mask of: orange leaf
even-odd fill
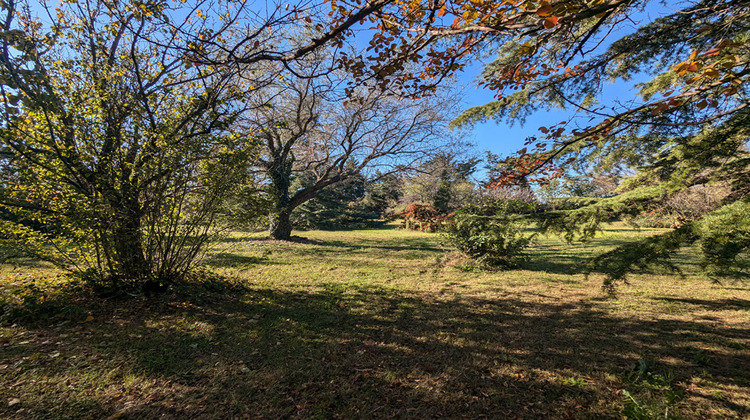
[[[545,29],[550,29],[557,25],[558,21],[558,17],[556,16],[550,16],[545,19],[543,25]]]
[[[714,56],[720,54],[720,49],[716,48],[711,48],[704,53],[704,56],[709,57]]]
[[[446,8],[445,7],[438,9],[437,15],[440,17],[444,16],[447,12]]]

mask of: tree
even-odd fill
[[[468,204],[476,197],[475,184],[469,179],[475,171],[479,160],[475,158],[461,156],[461,151],[457,150],[445,151],[438,151],[417,168],[415,175],[404,181],[404,195],[400,198],[403,204],[418,202],[423,203],[429,203],[441,214],[447,214]]]
[[[543,103],[574,107],[600,119],[598,123],[564,136],[559,127],[545,127],[547,148],[536,155],[540,161],[528,169],[535,169],[571,159],[584,160],[603,169],[611,169],[621,165],[637,166],[640,170],[621,187],[623,193],[567,213],[556,215],[543,224],[566,233],[570,237],[589,237],[599,223],[618,215],[636,213],[663,205],[694,186],[730,183],[731,191],[713,210],[668,233],[617,249],[597,259],[594,268],[608,272],[610,281],[622,279],[629,270],[655,264],[671,266],[669,257],[676,248],[699,241],[704,252],[703,263],[710,273],[741,275],[750,244],[746,227],[736,221],[746,217],[750,192],[750,159],[746,147],[750,117],[747,86],[750,54],[747,43],[750,15],[746,2],[712,1],[689,2],[679,10],[644,25],[633,33],[615,40],[601,54],[592,54],[559,74],[540,77],[525,84],[520,91],[508,96],[494,114],[488,107],[468,111],[463,118],[467,121],[482,115],[507,116],[539,107]],[[635,75],[650,76],[651,80],[640,84],[639,97],[623,106],[616,105],[595,109],[593,101],[606,79],[626,79]],[[536,63],[563,58],[570,51],[589,51],[595,36],[591,40],[581,39],[562,47],[537,40]],[[485,71],[485,80],[491,81],[499,70],[518,60],[505,53]],[[631,12],[632,7],[602,18],[599,31],[609,30]],[[720,251],[715,249],[717,236],[724,241]]]
[[[292,218],[293,225],[299,228],[310,229],[346,229],[372,227],[374,219],[378,218],[379,214],[371,210],[364,201],[366,194],[366,181],[363,175],[358,174],[337,183],[330,185],[319,192],[316,197],[299,206],[293,213]]]
[[[383,90],[361,88],[346,92],[347,84],[346,75],[337,69],[328,58],[320,54],[309,59],[303,68],[295,72],[286,71],[276,82],[256,91],[252,100],[257,106],[257,111],[250,113],[245,120],[246,132],[259,140],[263,150],[257,165],[266,175],[269,195],[273,204],[269,231],[272,238],[286,240],[290,239],[292,229],[291,214],[297,207],[319,195],[324,188],[356,176],[366,169],[380,170],[381,177],[397,169],[408,169],[446,140],[446,127],[450,113],[450,106],[434,98],[417,101],[407,100]],[[304,178],[305,182],[294,184],[296,178]]]
[[[98,1],[82,3],[66,2],[53,9],[43,4],[31,9],[10,1],[2,3],[4,13],[0,43],[0,89],[3,120],[0,130],[5,170],[0,196],[3,205],[26,219],[40,223],[44,229],[6,219],[3,223],[3,239],[39,257],[50,259],[63,267],[89,273],[100,279],[107,278],[116,290],[127,284],[173,281],[182,277],[193,263],[214,226],[221,199],[242,176],[234,170],[245,160],[243,140],[227,130],[239,111],[234,105],[232,75],[219,69],[199,69],[176,56],[169,56],[170,50],[156,41],[179,43],[177,35],[165,31],[154,17],[161,2],[152,9],[139,9],[135,3]],[[47,14],[49,25],[32,16],[32,9]]]
[[[748,231],[744,223],[750,204],[750,157],[746,149],[750,117],[747,82],[750,72],[749,28],[750,14],[749,1],[697,0],[672,4],[657,18],[638,25],[634,32],[627,29],[634,19],[646,19],[641,11],[651,5],[647,0],[561,1],[482,3],[455,1],[425,5],[403,4],[400,14],[392,13],[390,24],[380,25],[381,32],[394,34],[397,51],[418,44],[430,53],[409,58],[424,63],[426,77],[439,78],[466,64],[473,53],[495,51],[498,57],[483,69],[480,85],[496,91],[499,100],[468,110],[454,122],[460,126],[488,120],[522,120],[531,112],[552,107],[574,109],[582,118],[539,128],[541,134],[528,139],[528,146],[507,161],[509,168],[496,179],[496,186],[520,181],[545,183],[561,174],[568,163],[581,162],[605,170],[638,168],[638,174],[621,185],[621,193],[570,211],[550,214],[540,227],[561,231],[570,239],[591,237],[600,223],[618,215],[637,214],[693,186],[728,182],[732,190],[715,210],[673,231],[606,254],[595,265],[609,274],[609,281],[621,279],[630,269],[664,263],[677,247],[700,241],[704,254],[703,265],[712,273],[742,275],[750,243]],[[639,84],[637,96],[605,104],[596,103],[608,81],[627,81],[636,78],[648,80]],[[382,53],[375,61],[388,62]]]
[[[387,218],[397,204],[403,193],[403,186],[404,180],[400,171],[384,174],[376,170],[372,181],[366,182],[365,186],[366,192],[363,202],[365,209],[376,214],[382,218]]]
[[[547,1],[504,1],[478,2],[474,0],[417,1],[391,2],[380,6],[366,17],[376,31],[370,41],[367,56],[341,56],[340,63],[350,71],[357,83],[364,81],[384,88],[397,89],[417,97],[433,93],[444,80],[463,68],[478,54],[485,55],[487,48],[496,48],[508,42],[522,38],[566,46],[590,39],[602,26],[600,22],[639,4],[633,0],[563,0],[553,4]],[[526,71],[525,66],[508,67],[499,85],[485,85],[491,88],[512,86],[534,78],[543,73],[547,75],[558,67],[556,62],[551,68],[541,67]],[[521,59],[536,51],[533,42],[525,46]],[[570,51],[574,55],[579,52],[574,44]]]

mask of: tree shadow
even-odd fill
[[[66,378],[39,390],[35,404],[27,411],[37,417],[85,413],[85,417],[104,417],[117,413],[123,418],[190,417],[350,418],[355,417],[400,418],[619,418],[622,405],[619,389],[638,385],[625,379],[639,360],[648,360],[649,370],[672,376],[671,387],[692,397],[691,390],[681,386],[700,374],[719,384],[731,384],[747,395],[750,389],[750,355],[726,342],[750,343],[750,326],[732,327],[702,320],[640,319],[613,314],[597,303],[552,303],[520,297],[489,298],[468,296],[451,298],[366,287],[354,288],[332,283],[317,291],[281,291],[259,287],[199,297],[169,297],[133,302],[105,302],[85,307],[94,320],[58,319],[53,323],[27,325],[29,340],[1,339],[2,362],[14,367],[3,383],[16,383],[34,378]],[[706,410],[720,409],[741,417],[750,414],[750,406],[740,399],[713,399]],[[66,357],[24,359],[24,355],[56,352]],[[687,417],[700,418],[701,412],[679,412]],[[708,350],[696,349],[700,342],[714,345]],[[1,407],[0,414],[14,414]],[[104,383],[93,378],[108,377]],[[71,390],[65,380],[77,386]]]
[[[264,265],[272,265],[276,263],[272,262],[267,257],[249,256],[228,252],[222,252],[213,255],[205,260],[204,263],[209,266],[217,268],[222,268],[246,266],[263,264]]]
[[[535,255],[535,257],[526,261],[521,264],[521,268],[531,271],[544,272],[556,274],[571,275],[580,274],[585,272],[587,267],[587,259],[582,257],[572,256],[559,256],[555,258],[541,258]]]
[[[377,240],[361,239],[355,244],[349,241],[330,239],[317,239],[301,238],[298,240],[283,242],[292,246],[296,244],[314,245],[316,248],[299,248],[285,249],[285,252],[307,255],[320,255],[333,254],[340,255],[347,252],[370,249],[387,251],[420,253],[425,252],[443,252],[445,249],[435,245],[434,241],[422,238],[403,238],[396,244],[389,244]],[[269,240],[268,244],[277,243]],[[265,244],[262,241],[258,241],[259,244]]]
[[[733,298],[729,299],[720,299],[710,300],[690,298],[657,297],[656,297],[654,300],[675,303],[682,303],[697,306],[712,310],[750,310],[750,300],[746,300]]]

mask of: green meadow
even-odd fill
[[[203,274],[163,294],[105,299],[35,261],[3,266],[0,290],[3,308],[0,332],[0,417],[9,419],[46,418],[514,418],[685,418],[750,418],[750,287],[743,283],[715,283],[701,275],[690,249],[675,257],[683,273],[639,273],[609,296],[602,288],[603,275],[580,273],[587,257],[653,232],[615,224],[589,242],[570,245],[555,237],[540,237],[529,250],[529,260],[513,271],[481,271],[445,247],[440,235],[392,229],[298,232],[294,242],[266,240],[263,233],[234,233],[213,246]]]

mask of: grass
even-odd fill
[[[602,276],[579,274],[584,258],[650,231],[635,232],[615,225],[596,240],[571,247],[554,238],[542,238],[531,251],[533,259],[520,270],[497,272],[461,271],[440,244],[439,235],[390,230],[297,233],[304,239],[295,243],[262,240],[262,235],[236,234],[220,244],[207,264],[222,277],[182,286],[163,296],[104,301],[63,283],[42,265],[4,267],[0,295],[15,308],[0,328],[0,418],[422,418],[748,418],[750,414],[750,288],[744,284],[714,284],[699,275],[690,250],[678,256],[685,275],[640,273],[619,288],[617,297],[607,297],[601,290]]]

